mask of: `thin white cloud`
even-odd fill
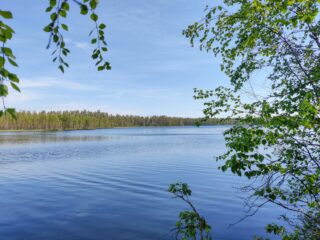
[[[124,98],[129,99],[133,99],[137,100],[141,99],[156,100],[162,100],[179,98],[184,95],[183,94],[182,92],[177,91],[173,91],[170,89],[137,89],[133,91],[129,89],[119,88],[118,87],[116,91],[109,91],[104,94],[96,96],[99,98],[104,99],[117,99],[115,98],[122,99]]]
[[[17,92],[15,91],[11,91],[9,95],[5,99],[6,106],[13,107],[18,104],[23,104],[32,101],[40,99],[44,97],[40,94],[33,91],[26,91],[22,93]]]
[[[48,89],[51,88],[55,88],[71,90],[90,91],[95,91],[100,89],[96,87],[91,84],[85,84],[72,81],[68,80],[49,77],[38,77],[40,78],[25,79],[21,79],[21,81],[20,85],[21,89],[29,89],[44,88]]]
[[[83,49],[84,50],[89,48],[89,44],[85,42],[75,42],[74,44],[76,48]]]

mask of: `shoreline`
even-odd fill
[[[196,125],[192,125],[178,126],[180,125],[174,126],[139,126],[121,127],[116,127],[104,128],[86,129],[59,129],[55,130],[37,129],[24,130],[26,129],[12,130],[4,130],[0,129],[0,133],[3,132],[56,132],[75,131],[91,131],[95,130],[112,129],[118,129],[137,128],[153,128],[172,127],[198,127],[217,126],[227,126],[231,124],[213,124],[211,125],[202,125],[198,126]]]

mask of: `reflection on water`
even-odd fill
[[[236,221],[244,215],[242,199],[245,195],[235,189],[243,184],[244,179],[218,171],[214,157],[223,152],[225,148],[222,133],[226,126],[197,128],[191,127],[142,128],[112,129],[83,131],[49,132],[0,132],[0,239],[28,239],[32,240],[43,239],[112,239],[116,240],[131,239],[172,239],[170,231],[174,226],[178,213],[186,207],[183,203],[173,198],[165,191],[170,183],[178,181],[188,182],[194,192],[192,199],[212,226],[214,239],[252,239],[253,234],[264,235],[264,225],[281,213],[272,206],[266,206],[255,216],[229,229],[228,225]]]
[[[2,133],[0,139],[0,144],[4,144],[8,143],[11,144],[32,143],[36,143],[57,142],[78,141],[100,141],[107,140],[111,137],[105,136],[97,136],[75,135],[62,135],[58,133],[42,132],[8,132],[6,133]]]
[[[133,128],[122,128],[108,129],[111,135],[105,135],[104,133],[105,129],[101,130],[90,130],[68,131],[27,131],[0,132],[0,144],[13,144],[36,143],[65,142],[70,141],[105,141],[109,140],[123,136],[146,136],[150,135],[154,136],[185,135],[210,135],[210,133],[190,131],[191,132],[183,132],[179,129],[174,129],[170,132],[163,132],[162,128],[159,132],[159,128],[150,127],[148,128],[140,128],[145,130],[141,132]]]

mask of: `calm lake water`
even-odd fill
[[[264,226],[272,220],[276,220],[281,211],[270,205],[263,208],[254,216],[230,228],[227,227],[245,215],[243,204],[244,193],[236,189],[245,184],[245,179],[217,170],[218,164],[214,158],[223,152],[225,148],[222,132],[228,127],[219,126],[215,127],[170,127],[110,129],[86,131],[0,133],[0,239],[11,240],[43,240],[70,239],[83,240],[166,239],[174,239],[171,232],[180,211],[188,208],[183,202],[172,197],[166,190],[169,184],[177,181],[188,182],[193,191],[192,200],[213,228],[213,236],[215,240],[250,239],[255,235],[264,235]]]

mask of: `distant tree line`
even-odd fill
[[[93,112],[83,110],[85,111],[51,111],[47,112],[45,111],[37,112],[23,111],[17,112],[16,120],[9,115],[0,118],[0,130],[68,130],[91,129],[122,127],[154,126],[191,126],[196,124],[199,119],[195,118],[167,117],[169,116],[150,116],[146,117],[133,115],[114,115],[98,111]],[[203,124],[207,125],[230,124],[235,124],[235,119],[228,119],[216,118],[214,119],[209,119]]]

